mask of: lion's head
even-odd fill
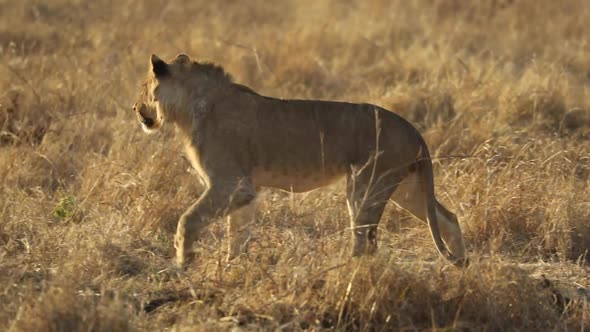
[[[151,132],[161,128],[165,122],[173,122],[198,106],[205,103],[206,95],[213,86],[222,83],[231,82],[231,78],[225,73],[221,67],[206,63],[202,64],[192,61],[187,54],[179,54],[171,62],[165,62],[155,55],[150,57],[150,69],[147,80],[143,85],[141,91],[133,109],[146,132]]]

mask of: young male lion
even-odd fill
[[[192,245],[201,230],[216,218],[228,215],[229,260],[238,255],[245,245],[247,234],[243,226],[253,218],[255,197],[259,187],[272,187],[294,192],[304,192],[329,184],[343,176],[347,177],[347,198],[354,240],[352,255],[356,256],[375,251],[377,225],[389,198],[419,219],[428,223],[436,247],[445,258],[457,266],[465,263],[464,243],[456,216],[435,199],[432,164],[426,144],[416,129],[400,116],[374,105],[312,100],[284,100],[262,96],[242,85],[236,84],[222,68],[211,64],[194,62],[186,55],[180,54],[168,63],[152,54],[149,76],[133,108],[146,132],[160,129],[165,122],[174,123],[185,142],[186,152],[194,167],[205,181],[207,190],[180,218],[175,236],[176,262],[182,266],[193,258]]]

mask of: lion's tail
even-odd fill
[[[418,175],[423,188],[426,210],[427,208],[426,214],[430,232],[437,249],[442,256],[454,265],[462,267],[466,265],[467,260],[455,257],[448,249],[444,243],[441,237],[437,219],[435,205],[434,180],[432,164],[428,150],[424,143],[419,154],[417,162]]]

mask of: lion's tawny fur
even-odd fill
[[[429,224],[432,236],[440,253],[455,264],[464,264],[465,252],[462,235],[456,216],[435,199],[432,166],[426,144],[416,129],[400,116],[374,105],[312,100],[285,100],[262,96],[247,87],[237,84],[219,66],[194,62],[187,55],[181,54],[168,63],[152,55],[149,77],[134,108],[146,131],[158,130],[165,122],[174,123],[184,140],[188,158],[206,183],[207,191],[180,217],[175,238],[177,264],[184,265],[191,257],[191,248],[201,229],[218,217],[228,216],[229,245],[228,258],[233,258],[244,249],[248,236],[244,227],[253,218],[256,193],[260,187],[272,187],[294,192],[303,192],[326,185],[346,175],[347,181],[347,198],[354,241],[352,252],[354,256],[373,252],[376,247],[376,229],[385,205],[390,199],[419,219]]]

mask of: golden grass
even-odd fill
[[[0,304],[0,330],[20,331],[210,330],[240,328],[248,330],[433,330],[581,330],[590,328],[589,284],[590,212],[590,46],[587,35],[590,9],[584,0],[550,1],[322,1],[247,2],[223,1],[53,1],[48,4],[28,0],[0,2]],[[307,194],[291,195],[269,190],[263,193],[250,253],[228,265],[224,263],[223,223],[216,223],[206,231],[198,245],[197,261],[185,273],[172,268],[172,238],[177,218],[202,190],[170,129],[157,136],[144,136],[130,108],[153,52],[167,59],[180,52],[221,64],[239,81],[266,95],[289,98],[311,98],[376,103],[406,116],[425,134],[435,158],[438,197],[460,218],[473,265],[461,271],[439,259],[426,228],[393,208],[387,210],[380,227],[380,249],[375,257],[352,260],[348,257],[349,235],[342,183]]]

